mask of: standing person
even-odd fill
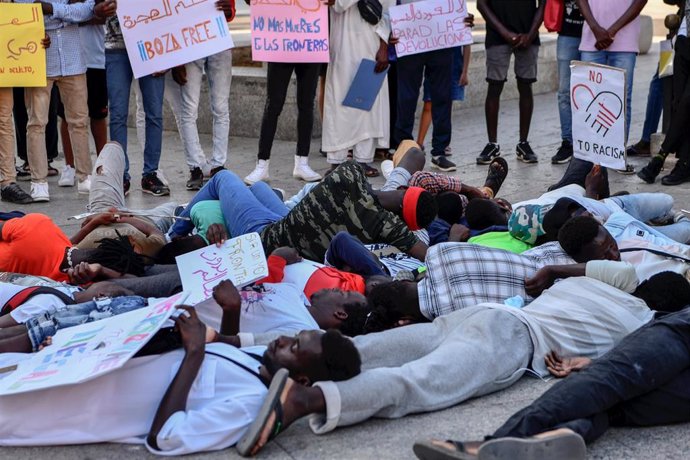
[[[551,159],[551,164],[561,164],[569,162],[573,156],[572,119],[570,96],[570,61],[581,59],[579,48],[581,40],[584,20],[576,0],[565,0],[564,13],[557,41],[557,53],[559,82],[558,93],[558,102],[562,143],[557,152]]]
[[[385,79],[371,110],[367,112],[342,105],[351,84],[363,59],[375,59],[376,63],[375,72],[380,73],[386,71],[388,64],[388,47],[387,42],[390,36],[390,24],[385,16],[374,26],[363,19],[355,0],[334,0],[331,7],[330,58],[326,80],[324,117],[323,124],[323,149],[327,154],[327,162],[334,168],[346,161],[350,149],[353,157],[364,169],[367,177],[376,177],[380,175],[379,171],[369,165],[373,161],[376,148],[388,149],[390,119],[388,110],[389,102],[388,84]],[[394,0],[383,0],[381,4],[385,13],[394,4]]]
[[[678,32],[675,48],[673,84],[673,108],[670,126],[660,150],[637,175],[645,181],[652,184],[663,166],[666,157],[672,152],[676,152],[678,160],[672,171],[662,179],[662,184],[671,186],[680,184],[690,180],[690,138],[687,131],[690,120],[690,40],[688,34],[688,26],[690,26],[690,1],[686,0],[681,27]]]
[[[511,55],[515,56],[514,66],[519,94],[520,130],[519,142],[516,147],[516,155],[519,160],[528,163],[537,163],[538,159],[528,141],[533,109],[532,85],[537,79],[537,67],[540,42],[538,32],[544,16],[545,0],[478,0],[477,7],[487,23],[486,50],[486,58],[488,88],[485,106],[488,140],[487,144],[476,160],[477,164],[488,164],[501,153],[497,140],[498,120],[500,104],[500,96],[507,78]]]
[[[172,91],[179,96],[170,103],[179,107],[173,107],[180,136],[184,146],[186,160],[191,174],[186,184],[186,190],[199,190],[203,184],[204,172],[213,175],[224,168],[227,158],[230,118],[229,104],[230,88],[232,77],[232,50],[229,49],[172,69],[173,81],[179,85],[179,92]],[[213,121],[213,148],[212,159],[208,161],[200,144],[197,123],[203,73],[207,76]],[[220,0],[216,2],[216,9],[224,12],[227,22],[232,21],[235,15],[235,0]],[[166,98],[171,99],[166,92]]]
[[[461,101],[464,101],[464,89],[469,83],[468,76],[471,54],[471,45],[465,45],[465,46],[453,48],[452,61],[451,101]],[[417,144],[424,150],[424,142],[433,118],[432,113],[431,90],[431,81],[425,78],[423,85],[424,93],[423,97],[424,105],[420,120]],[[449,145],[445,150],[445,155],[450,157],[451,149]],[[452,102],[451,102],[450,107],[452,117]]]
[[[91,132],[96,148],[96,152],[100,152],[106,144],[108,136],[107,131],[108,102],[105,66],[105,58],[104,39],[105,31],[102,20],[94,19],[80,25],[79,31],[83,48],[83,55],[86,65],[87,101]],[[58,114],[61,119],[60,130],[63,149],[65,157],[65,164],[61,172],[57,185],[65,187],[75,185],[75,173],[73,151],[69,136],[69,125],[65,117],[64,105],[60,102],[58,109]]]
[[[119,21],[116,15],[117,4],[115,0],[106,0],[96,6],[95,12],[98,17],[106,17],[105,52],[106,77],[110,112],[110,137],[125,149],[126,165],[123,181],[125,193],[128,193],[130,188],[129,159],[126,152],[127,146],[127,121],[129,109],[129,102],[133,73],[125,45]],[[165,79],[158,73],[141,77],[138,81],[141,89],[146,121],[146,138],[144,152],[144,164],[141,182],[142,192],[156,196],[170,195],[170,190],[157,175],[161,155],[163,122],[162,117]]]
[[[48,165],[45,141],[45,129],[47,122],[52,89],[55,84],[60,91],[65,109],[65,115],[70,125],[69,135],[75,150],[78,185],[78,193],[88,194],[90,187],[91,160],[89,151],[87,127],[88,123],[86,69],[82,54],[80,32],[77,24],[91,18],[93,14],[94,0],[87,0],[81,3],[65,4],[52,0],[49,2],[41,2],[46,31],[54,45],[47,50],[47,87],[25,88],[29,119],[27,126],[28,158],[31,171],[31,195],[34,201],[49,201],[48,172]]]

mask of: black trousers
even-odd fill
[[[529,406],[515,414],[490,437],[526,437],[557,428],[567,427],[580,434],[588,443],[596,440],[611,426],[652,426],[690,421],[690,307],[654,321],[623,339],[619,345],[583,371],[573,374],[555,385]]]
[[[25,101],[24,88],[13,88],[13,96],[14,102],[13,111],[15,127],[15,133],[18,155],[23,161],[27,162],[27,131],[28,115]],[[49,162],[58,157],[58,136],[57,113],[58,107],[60,100],[57,85],[54,85],[51,93],[51,97],[49,109],[48,123],[45,130],[46,142],[46,148]]]
[[[314,101],[321,67],[320,63],[268,63],[267,70],[267,92],[260,133],[258,159],[263,160],[269,160],[276,131],[278,119],[282,111],[293,71],[296,75],[297,81],[297,93],[296,97],[298,109],[297,130],[298,137],[296,153],[299,156],[308,156],[310,149],[314,118]]]
[[[671,120],[662,148],[665,152],[676,153],[678,158],[686,161],[690,161],[690,47],[690,39],[684,36],[678,36],[675,47],[673,83],[673,100]]]

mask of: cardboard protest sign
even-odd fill
[[[468,14],[465,0],[427,0],[419,2],[391,7],[389,11],[392,33],[399,41],[396,45],[396,52],[398,57],[469,44],[473,42],[470,28],[465,25],[464,19]]]
[[[53,338],[53,343],[37,353],[30,359],[21,363],[13,373],[0,381],[0,395],[16,394],[83,382],[103,375],[121,367],[142,348],[168,318],[176,311],[175,307],[185,300],[186,295],[183,291],[157,304],[102,320],[60,330]]]
[[[234,47],[224,14],[216,8],[214,0],[119,0],[117,13],[134,75],[137,78],[178,66]]]
[[[251,19],[251,33],[252,57],[253,61],[274,62],[305,63],[329,62],[329,45],[328,6],[324,4],[322,0],[252,0],[250,9]]]
[[[238,288],[268,276],[268,266],[259,233],[250,233],[226,241],[220,248],[215,245],[210,245],[204,248],[176,257],[176,262],[185,291],[190,292],[189,303],[194,304],[204,301],[212,296],[213,288],[223,280],[230,279]]]
[[[47,83],[46,76],[46,52],[41,43],[45,35],[43,15],[40,4],[20,4],[0,3],[0,87],[45,87]]]
[[[624,69],[574,61],[571,67],[571,81],[570,90],[572,117],[573,149],[574,157],[607,167],[617,169],[625,169],[626,165],[625,147],[626,143],[625,123],[626,115],[626,73]]]

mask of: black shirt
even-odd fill
[[[561,28],[560,35],[572,37],[581,37],[584,21],[584,19],[578,6],[576,0],[565,0],[565,9]]]
[[[488,0],[487,3],[489,7],[494,13],[500,22],[509,30],[516,33],[529,33],[538,7],[538,0]],[[487,22],[486,47],[505,44],[511,44],[504,40],[502,36],[494,29]],[[537,36],[533,43],[535,46],[540,44],[539,37]]]

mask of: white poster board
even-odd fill
[[[54,336],[51,345],[36,353],[29,359],[20,363],[17,369],[10,375],[0,381],[0,395],[17,394],[84,382],[108,373],[121,367],[145,345],[161,326],[176,310],[176,306],[185,300],[186,294],[182,292],[154,305],[113,317],[60,330]]]
[[[607,167],[617,169],[625,169],[626,165],[625,147],[626,143],[625,130],[626,108],[626,72],[622,69],[577,61],[573,61],[571,68],[571,83],[570,90],[572,117],[572,125],[574,157]]]
[[[133,72],[136,78],[167,70],[172,68],[234,47],[224,13],[216,9],[215,0],[118,0],[117,13]]]
[[[391,7],[389,11],[392,32],[392,36],[399,40],[395,46],[398,57],[465,45],[473,42],[470,28],[465,25],[464,19],[468,14],[465,0],[426,0],[424,1]]]
[[[190,292],[189,303],[194,304],[204,301],[212,296],[213,288],[223,280],[230,279],[238,288],[268,276],[268,265],[259,234],[255,233],[249,233],[226,241],[221,247],[211,245],[175,258],[185,292]]]

